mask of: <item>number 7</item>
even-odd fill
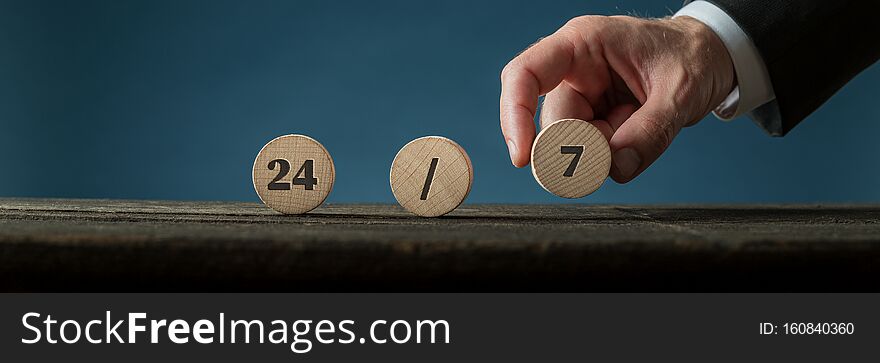
[[[577,167],[584,150],[584,145],[578,146],[561,146],[561,154],[575,154],[570,164],[563,174],[564,177],[572,177]]]

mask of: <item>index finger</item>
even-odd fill
[[[538,97],[545,94],[560,84],[572,64],[574,49],[572,43],[557,33],[540,41],[526,50],[506,65],[501,75],[502,87],[500,105],[500,117],[502,132],[509,149],[512,163],[517,167],[528,165],[531,148],[535,135],[535,125],[534,120],[537,107]]]

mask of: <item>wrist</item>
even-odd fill
[[[680,16],[669,20],[678,26],[696,46],[695,61],[705,67],[704,75],[711,80],[711,93],[710,110],[722,102],[732,91],[736,85],[736,72],[729,52],[724,43],[714,30],[702,22],[689,16]]]

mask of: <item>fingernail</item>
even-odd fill
[[[614,152],[612,157],[614,165],[620,173],[622,177],[629,179],[637,171],[641,164],[641,160],[637,152],[631,148],[624,148]]]
[[[507,144],[509,151],[511,162],[515,167],[516,148],[516,146],[515,142],[511,139],[507,139]]]

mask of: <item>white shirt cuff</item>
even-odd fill
[[[715,109],[714,114],[719,118],[726,121],[737,117],[775,99],[775,95],[766,66],[757,48],[748,36],[730,16],[717,6],[707,1],[698,0],[687,4],[672,17],[689,16],[703,23],[714,31],[722,41],[730,54],[737,78],[737,85],[724,101]]]

